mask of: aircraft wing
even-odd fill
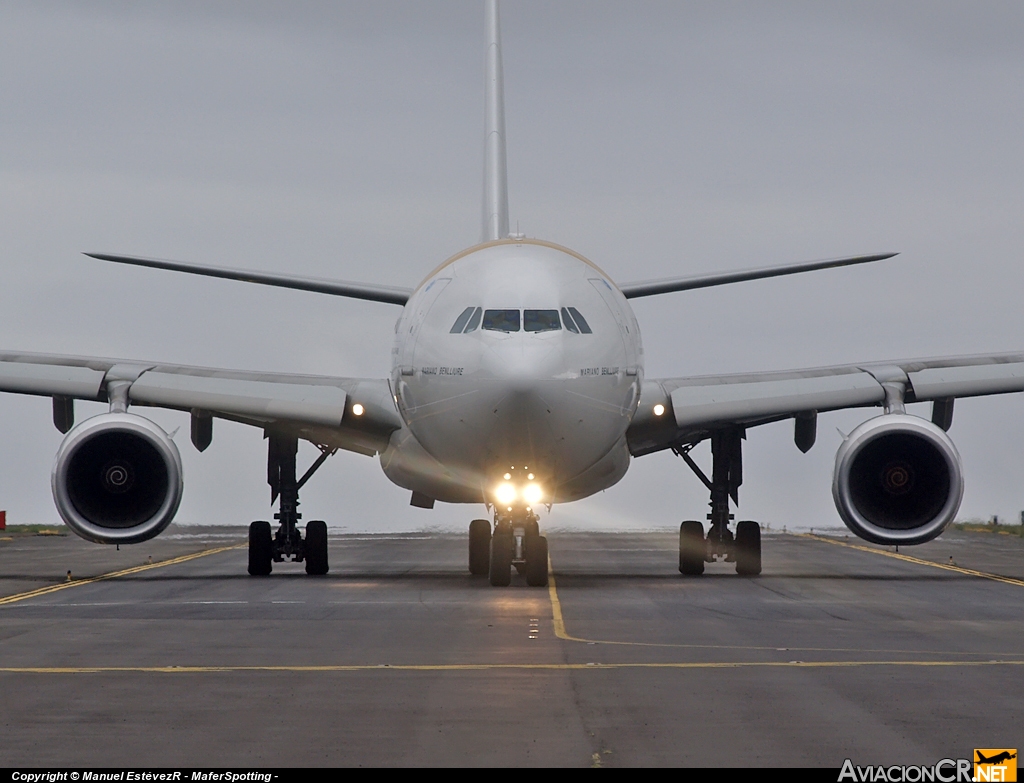
[[[211,416],[290,433],[323,446],[350,450],[371,455],[384,449],[391,433],[403,426],[386,379],[361,379],[240,371],[112,359],[25,353],[0,352],[0,391],[54,397],[54,423],[65,432],[71,421],[60,413],[74,399],[107,402],[116,383],[131,405],[158,407],[192,412],[193,416]]]
[[[645,379],[638,410],[627,433],[631,453],[636,456],[702,440],[713,430],[729,426],[749,427],[799,416],[810,416],[822,411],[882,405],[886,398],[885,384],[902,385],[905,402],[934,401],[932,420],[947,430],[950,423],[954,398],[1024,391],[1024,353],[932,358],[833,366],[792,371],[655,379]],[[654,414],[657,405],[665,407],[661,416]]]
[[[117,263],[248,282],[393,304],[404,305],[413,293],[412,289],[400,287],[368,284],[281,274],[179,262],[170,260],[100,253],[84,253],[90,257]]]
[[[702,274],[680,277],[623,283],[619,287],[624,296],[629,299],[715,286],[839,267],[868,263],[892,258],[899,254],[893,252],[876,254],[837,258],[768,267],[762,267],[717,273]],[[123,260],[118,258],[98,255],[93,256],[109,260]],[[127,261],[131,263],[142,263],[139,261]],[[152,266],[157,262],[147,262]]]

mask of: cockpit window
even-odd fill
[[[456,334],[462,333],[469,319],[473,313],[474,309],[473,307],[467,307],[458,317],[449,333]]]
[[[500,310],[493,310],[489,309],[484,311],[483,318],[483,329],[488,330],[506,332],[516,332],[520,331],[520,313],[518,309]]]
[[[579,330],[565,307],[561,308],[562,320],[566,329],[573,333],[578,334]]]
[[[523,324],[525,332],[536,332],[560,330],[561,328],[558,311],[556,309],[546,310],[537,310],[525,309],[523,316]]]
[[[592,330],[587,322],[577,309],[574,307],[569,307],[568,310],[579,329],[584,334],[592,334]]]
[[[473,332],[479,327],[482,313],[482,308],[470,306],[463,311],[456,320],[450,332],[453,334]]]

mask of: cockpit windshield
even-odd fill
[[[521,312],[516,309],[492,309],[484,310],[480,307],[469,306],[464,309],[455,321],[450,331],[451,334],[470,333],[481,327],[485,330],[496,331],[508,333],[519,332],[521,328],[529,333],[558,331],[564,328],[574,334],[591,334],[592,330],[580,312],[574,307],[561,307],[561,319],[558,309],[526,309]]]
[[[516,332],[520,331],[520,313],[518,309],[500,310],[493,310],[489,309],[484,311],[483,318],[483,329],[486,330],[506,332]]]
[[[525,332],[538,332],[560,330],[561,328],[558,311],[556,309],[546,310],[536,310],[526,309],[523,314],[523,323]]]

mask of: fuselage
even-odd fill
[[[492,502],[492,490],[508,473],[521,482],[530,473],[544,490],[543,503],[577,499],[609,487],[622,477],[630,460],[624,437],[637,405],[643,373],[643,352],[638,326],[628,302],[607,275],[581,255],[545,241],[509,239],[481,244],[452,257],[428,276],[412,295],[396,325],[391,380],[394,397],[406,427],[395,435],[380,460],[394,482],[447,502]]]

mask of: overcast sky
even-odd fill
[[[650,378],[1024,349],[1024,4],[1002,3],[514,2],[502,5],[511,219],[524,233],[573,247],[621,281],[892,250],[900,257],[874,265],[636,300]],[[367,377],[386,377],[397,307],[109,264],[79,255],[94,250],[410,286],[446,257],[479,239],[483,139],[483,2],[239,3],[46,2],[0,3],[0,312],[3,349],[119,357],[224,367]],[[841,525],[831,500],[830,477],[839,438],[870,414],[858,411],[821,415],[817,446],[805,456],[792,444],[792,421],[749,431],[739,517],[792,527]],[[182,523],[243,523],[270,515],[261,431],[217,421],[213,445],[201,456],[189,445],[187,415],[162,411],[152,417],[177,435],[187,474]],[[952,435],[964,458],[967,486],[960,517],[1016,516],[1024,506],[1024,396],[957,401]],[[409,508],[407,492],[388,483],[375,459],[340,453],[304,488],[302,512],[349,531],[465,526],[483,507]],[[663,453],[636,460],[620,485],[585,501],[555,508],[547,524],[615,529],[665,527],[706,513],[707,493],[679,459]],[[0,395],[0,504],[11,523],[56,521],[48,473],[61,436],[51,424],[49,399]],[[79,420],[104,407],[78,403]],[[708,466],[706,444],[694,454]],[[307,443],[299,462],[316,456]]]

